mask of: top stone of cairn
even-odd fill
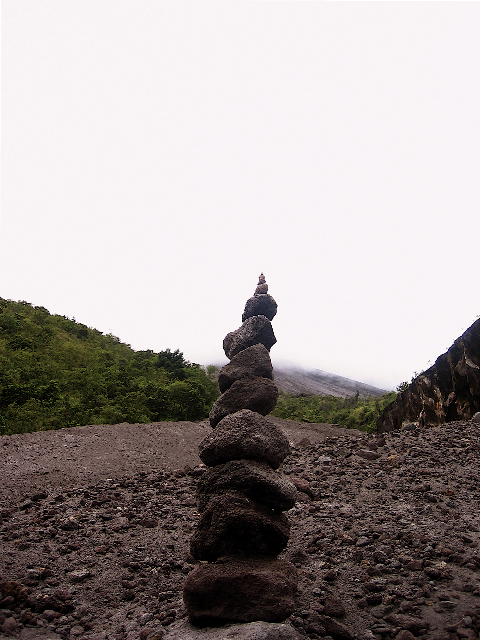
[[[253,295],[264,294],[268,293],[268,285],[266,282],[265,276],[264,276],[263,272],[262,272],[259,277],[259,281],[256,288],[256,289]]]
[[[272,296],[268,295],[268,286],[265,280],[265,276],[262,272],[259,277],[259,281],[253,296],[247,300],[242,318],[242,322],[251,317],[258,315],[263,315],[271,321],[276,314],[277,310],[277,305]]]

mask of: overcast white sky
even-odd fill
[[[280,358],[391,389],[430,364],[480,315],[479,292],[480,185],[480,3],[268,2],[154,0],[3,0],[2,105],[3,199],[0,248],[0,297],[27,301],[119,337],[136,349],[181,349],[187,359],[204,364],[223,360],[222,338],[240,325],[243,308],[262,270],[279,307],[273,323],[278,342],[271,351],[274,362]]]

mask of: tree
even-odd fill
[[[184,380],[186,376],[185,367],[187,367],[189,363],[184,359],[182,351],[181,353],[178,348],[173,352],[169,349],[167,349],[158,353],[156,365],[158,368],[162,368],[173,378],[179,380]]]

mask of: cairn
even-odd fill
[[[190,545],[192,556],[200,562],[186,579],[183,596],[190,622],[201,626],[229,621],[245,622],[258,621],[276,622],[284,620],[293,612],[297,581],[296,570],[292,563],[276,558],[286,546],[290,535],[290,522],[283,512],[293,507],[297,498],[296,488],[278,469],[290,450],[286,436],[266,415],[272,411],[278,399],[278,390],[273,381],[273,371],[269,350],[276,342],[271,323],[278,306],[269,294],[265,276],[261,274],[254,295],[246,303],[241,327],[225,336],[223,346],[230,363],[221,369],[218,380],[221,396],[213,405],[209,418],[213,431],[199,445],[199,457],[209,468],[199,479],[197,490],[197,503],[201,518]]]

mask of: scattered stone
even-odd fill
[[[294,486],[295,486],[298,491],[308,495],[308,496],[312,497],[312,492],[311,487],[309,482],[303,478],[295,477],[290,477],[290,480]]]
[[[357,540],[356,542],[356,546],[359,547],[363,547],[369,544],[370,541],[369,538],[368,538],[364,536],[360,536]]]
[[[26,601],[28,597],[28,592],[25,586],[15,581],[0,581],[0,599],[12,598],[12,602],[18,603],[22,603]]]
[[[202,629],[194,626],[188,622],[183,621],[174,629],[170,629],[167,634],[166,640],[301,640],[302,638],[294,628],[287,624],[262,622],[255,622],[239,624],[233,624],[216,628],[211,627]]]
[[[325,581],[329,582],[333,582],[336,578],[337,577],[336,573],[334,569],[330,569],[324,573],[323,578]]]
[[[17,624],[16,620],[12,617],[7,617],[1,626],[1,628],[2,632],[9,635],[15,633],[17,629]]]
[[[140,521],[140,524],[144,527],[149,528],[153,528],[157,527],[159,523],[157,518],[145,518]]]
[[[81,569],[83,570],[78,570],[72,571],[69,575],[70,580],[75,583],[82,582],[91,577],[91,575],[92,575],[90,571],[86,569]]]
[[[26,609],[21,612],[20,617],[20,621],[22,624],[27,625],[36,626],[38,621],[37,617],[30,611]]]
[[[415,636],[409,631],[405,630],[401,630],[395,637],[395,640],[414,640]]]
[[[424,620],[400,614],[390,614],[385,617],[386,622],[391,624],[404,630],[410,631],[413,634],[417,636],[429,628],[429,623]]]
[[[344,605],[340,599],[334,596],[327,596],[325,600],[324,607],[324,614],[335,618],[342,617],[346,616],[346,610]]]
[[[46,610],[51,610],[56,611],[62,614],[67,614],[74,610],[75,606],[72,601],[73,598],[71,594],[62,590],[57,590],[54,592],[41,592],[29,597],[28,603],[29,605],[35,613],[42,613]]]
[[[53,610],[47,609],[43,611],[43,617],[49,622],[51,622],[62,615],[58,612]]]
[[[381,457],[381,454],[377,453],[377,452],[366,449],[367,450],[356,450],[355,454],[365,459],[370,460],[375,460]]]
[[[62,520],[59,525],[62,530],[67,531],[73,531],[80,528],[80,524],[74,516],[70,516]]]
[[[84,634],[84,627],[79,625],[75,625],[71,627],[70,631],[70,635],[72,636],[77,637]]]
[[[354,640],[354,636],[350,630],[346,626],[334,619],[329,616],[325,615],[320,615],[319,618],[320,622],[325,629],[327,633],[335,640]]]
[[[301,439],[295,444],[295,448],[302,449],[311,446],[312,442],[307,438],[306,437]]]

